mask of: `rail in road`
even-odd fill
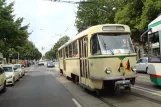
[[[153,106],[156,107],[160,107],[161,105],[161,91],[158,89],[148,87],[140,86],[140,84],[136,84],[136,85],[132,87],[132,92],[128,92],[122,93],[122,94],[118,96],[104,95],[100,97],[96,97],[95,94],[88,92],[84,92],[79,86],[68,80],[63,76],[59,73],[59,69],[57,68],[51,69],[53,68],[50,68],[46,70],[51,74],[74,96],[73,102],[76,102],[80,107],[82,106],[87,107],[85,106],[92,107],[108,107],[106,106],[113,107],[130,107],[128,106],[134,107],[138,106],[139,107],[145,107],[143,106],[149,107]],[[140,80],[143,84],[144,81],[146,86],[146,83],[144,78],[142,82],[139,77],[139,81],[136,82],[139,82]],[[41,69],[41,67],[37,67],[37,70]],[[30,71],[34,70],[33,69],[31,66]],[[146,73],[145,76],[146,78]]]
[[[134,107],[138,106],[139,107],[143,106],[152,107],[150,106],[160,107],[161,105],[161,91],[157,91],[153,89],[150,89],[142,87],[137,85],[132,87],[132,92],[127,92],[120,94],[122,95],[117,96],[105,95],[101,97],[97,97],[93,94],[90,94],[87,92],[83,93],[82,95],[87,97],[88,98],[82,97],[82,99],[80,94],[79,96],[78,88],[80,88],[79,90],[81,91],[80,93],[82,93],[82,91],[80,87],[65,78],[61,76],[58,76],[57,78],[68,90],[70,92],[74,95],[77,96],[75,97],[84,101],[84,102],[82,104],[85,102],[88,103],[91,101],[88,102],[83,100],[87,99],[87,101],[90,99],[95,99],[93,97],[94,97],[103,102],[107,105],[111,107],[130,107],[128,106]],[[94,104],[98,101],[94,100],[93,101],[93,102],[90,103],[95,105],[97,104]],[[77,89],[73,89],[74,86]],[[90,95],[90,97],[89,96]],[[91,97],[92,96],[92,98]]]

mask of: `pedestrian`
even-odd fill
[[[24,60],[22,60],[21,64],[24,68],[25,64]]]

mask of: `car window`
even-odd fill
[[[4,71],[1,67],[0,69],[0,74],[3,74],[4,72]]]
[[[140,59],[136,62],[138,63],[142,63],[142,59]]]
[[[13,67],[17,68],[21,68],[21,65],[16,65]]]
[[[148,59],[144,58],[143,61],[143,63],[148,63]]]
[[[12,67],[3,67],[4,71],[7,72],[13,72],[12,69]]]

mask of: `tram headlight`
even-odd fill
[[[105,73],[110,74],[112,71],[112,69],[107,67],[106,69],[105,67]]]
[[[134,67],[131,67],[131,70],[134,72],[136,72],[136,66],[132,66]]]

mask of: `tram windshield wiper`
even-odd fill
[[[114,52],[108,47],[104,41],[103,39],[103,45],[106,51],[106,53],[108,49],[112,54],[113,56],[114,54]]]

